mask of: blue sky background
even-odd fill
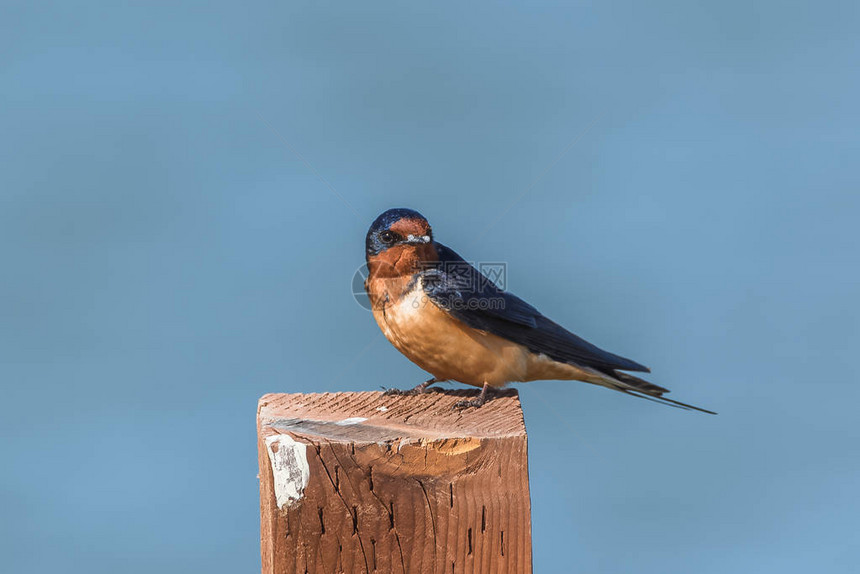
[[[349,292],[369,222],[385,208],[409,205],[428,216],[438,238],[474,261],[507,261],[509,288],[559,322],[599,345],[647,364],[673,397],[720,411],[718,418],[666,408],[570,381],[520,385],[529,430],[535,572],[628,573],[847,572],[860,561],[860,424],[856,358],[860,343],[858,219],[860,212],[860,8],[856,2],[499,2],[257,2],[1,3],[0,10],[0,570],[7,572],[255,572],[259,565],[254,405],[263,392],[342,391],[414,385],[425,375],[392,348]]]

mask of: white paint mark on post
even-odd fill
[[[398,444],[397,451],[398,452],[406,445],[408,445],[415,442],[420,442],[420,441],[413,438],[402,438]]]
[[[281,508],[302,498],[309,481],[310,473],[306,452],[306,445],[295,441],[288,434],[277,434],[266,437],[265,441],[267,446],[270,462],[272,468],[277,506]]]
[[[350,418],[344,419],[335,423],[340,426],[346,426],[358,424],[363,422],[367,420],[367,418],[361,417],[354,417]]]

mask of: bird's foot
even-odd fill
[[[422,394],[427,391],[415,388],[407,389],[403,389],[391,388],[387,389],[383,392],[383,396],[413,396],[417,395]]]
[[[412,396],[425,393],[432,384],[439,382],[434,378],[420,384],[411,389],[403,390],[394,388],[385,390],[383,395],[388,396]]]
[[[470,400],[463,400],[456,402],[453,406],[453,410],[463,410],[471,407],[478,408],[485,404],[488,400],[485,398],[478,397]]]
[[[472,407],[479,408],[485,404],[489,400],[489,395],[495,393],[495,389],[492,389],[489,385],[485,383],[481,391],[477,397],[473,399],[457,401],[453,406],[453,410],[461,410]]]

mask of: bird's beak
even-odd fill
[[[430,242],[431,239],[429,235],[424,235],[418,236],[409,234],[407,237],[407,243],[412,244],[421,244]]]

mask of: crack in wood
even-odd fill
[[[427,506],[431,522],[433,541],[433,550],[434,562],[436,561],[437,547],[436,521],[433,514],[431,502],[426,488],[420,479],[416,479],[423,493]]]
[[[336,494],[347,510],[349,512],[349,506],[340,491],[337,483],[332,479],[322,455],[320,446],[316,449],[320,463],[333,487]],[[366,554],[360,536],[358,536],[358,541],[365,563],[366,571],[369,571],[369,567]],[[326,441],[329,450],[337,461],[340,462],[330,441]],[[349,513],[353,516],[353,535],[357,530],[357,513]],[[320,516],[320,521],[322,529],[322,534],[325,534],[325,528],[323,522],[323,511],[321,507],[319,510]],[[338,465],[335,465],[336,477],[337,473]],[[356,506],[351,507],[356,512]],[[347,475],[348,483],[349,480]]]

